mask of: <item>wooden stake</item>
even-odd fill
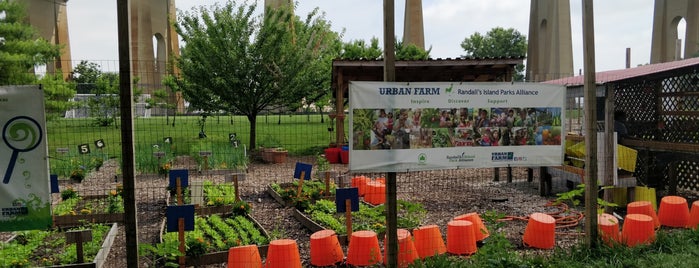
[[[305,175],[305,171],[301,171],[299,181],[297,192],[297,199],[300,198],[302,192],[302,188],[304,180]]]
[[[178,230],[179,246],[179,250],[182,254],[183,255],[179,257],[179,263],[180,267],[184,268],[185,266],[185,230],[184,232],[185,227],[184,218],[179,218],[178,221]],[[179,178],[178,180],[178,185],[179,183]]]
[[[347,238],[348,244],[350,240],[353,232],[352,231],[352,226],[351,203],[351,199],[346,199],[345,202],[345,216],[346,222]]]
[[[179,205],[183,205],[182,189],[181,184],[181,179],[182,178],[178,177],[176,179],[176,186],[177,204]]]
[[[330,186],[329,188],[330,172],[325,172],[325,194],[323,195],[327,196],[331,195],[329,193]]]
[[[238,183],[238,176],[236,173],[234,176],[233,174],[234,190],[235,196],[235,200],[240,200],[239,194]]]

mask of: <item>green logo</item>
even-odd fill
[[[450,86],[446,88],[445,87],[445,92],[447,93],[451,93],[451,92],[453,89],[453,84],[450,84]]]
[[[422,164],[426,163],[426,159],[427,157],[425,153],[422,153],[418,155],[418,161],[421,165]]]

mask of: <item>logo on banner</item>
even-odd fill
[[[464,153],[466,152],[463,152],[459,155],[448,155],[446,156],[448,161],[451,162],[471,162],[475,160],[476,156],[474,155],[468,155]]]
[[[493,152],[491,156],[491,160],[494,162],[503,162],[514,161],[514,153],[512,152]]]

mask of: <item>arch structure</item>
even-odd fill
[[[45,39],[54,44],[62,45],[60,57],[51,63],[47,64],[47,73],[54,74],[60,70],[64,79],[67,79],[72,71],[72,66],[70,50],[70,44],[68,32],[67,10],[66,5],[68,0],[55,0],[51,1],[41,0],[24,0],[27,6],[27,13],[29,24],[34,26],[38,31],[40,36]]]
[[[653,25],[650,63],[659,63],[673,61],[684,58],[688,58],[699,53],[699,0],[655,0],[654,4]],[[680,38],[678,35],[678,25],[683,18],[686,23],[686,30],[683,42],[685,50],[682,54],[678,42]]]
[[[179,44],[178,37],[173,25],[176,15],[175,0],[164,0],[134,1],[130,1],[131,48],[132,68],[131,66],[132,77],[139,79],[138,86],[148,94],[162,87],[161,82],[163,78],[168,72],[175,73],[177,72],[176,68],[170,62],[173,56],[179,55]]]
[[[573,64],[572,47],[570,9],[570,4],[568,0],[532,0],[530,6],[529,36],[526,66],[526,79],[530,82],[537,82],[573,76]]]

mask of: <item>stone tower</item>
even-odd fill
[[[67,79],[72,71],[72,67],[68,29],[67,14],[66,5],[68,0],[55,0],[51,1],[41,0],[26,0],[27,8],[27,14],[30,24],[38,30],[41,37],[54,44],[58,44],[62,46],[60,57],[55,62],[47,64],[47,73],[53,74],[60,70],[64,79]]]
[[[156,89],[162,88],[161,83],[162,79],[168,72],[168,66],[173,55],[179,55],[179,46],[178,37],[173,26],[176,16],[175,0],[162,0],[136,1],[132,0],[130,3],[131,51],[132,67],[132,77],[139,78],[138,86],[144,89],[144,93],[151,93]]]
[[[403,43],[407,45],[408,44],[413,44],[420,48],[424,50],[425,49],[422,4],[422,0],[406,0],[405,8],[404,23]]]
[[[653,20],[653,26],[650,63],[658,63],[672,61],[682,58],[692,57],[695,53],[699,52],[699,1],[695,0],[655,0]],[[683,40],[685,49],[683,56],[678,50],[677,41],[682,38],[678,36],[677,25],[684,17],[686,24],[686,33]]]
[[[532,0],[530,8],[529,38],[526,65],[527,69],[526,74],[526,78],[528,82],[536,82],[574,76],[573,65],[570,10],[570,5],[569,0]]]

